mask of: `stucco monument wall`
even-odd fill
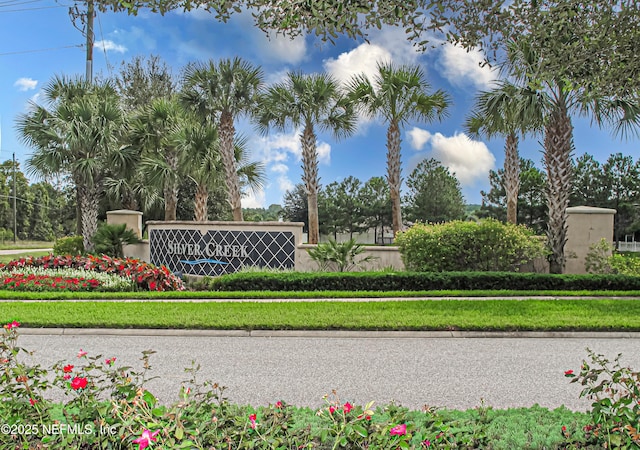
[[[279,269],[296,269],[296,249],[302,238],[302,223],[280,222],[223,222],[211,221],[205,222],[183,221],[148,221],[147,225],[149,240],[149,262],[158,265],[162,264],[175,273],[203,276],[212,276],[233,273],[245,267],[255,267]]]

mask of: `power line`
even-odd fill
[[[83,48],[85,44],[75,44],[77,45],[72,45],[59,47],[40,49],[28,50],[12,52],[0,53],[0,56],[4,56],[11,55],[31,53],[40,52],[52,51],[56,50],[72,48]]]
[[[41,1],[43,0],[34,0],[20,1],[11,0],[7,1],[4,1],[0,2],[0,8],[5,7],[19,6],[27,4],[36,3]]]
[[[28,11],[40,10],[58,8],[64,8],[69,6],[62,5],[58,5],[59,6],[34,7],[32,8],[15,9],[11,10],[1,10],[0,8],[0,14],[3,13],[19,12]]]

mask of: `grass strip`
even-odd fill
[[[169,329],[316,330],[469,330],[492,331],[640,331],[640,301],[624,299],[598,299],[594,300],[500,300],[472,301],[459,300],[387,302],[324,302],[302,303],[280,302],[265,303],[249,302],[198,303],[190,302],[0,302],[0,321],[18,320],[25,326],[34,327],[159,328]]]
[[[607,298],[620,297],[640,297],[640,291],[528,291],[506,290],[442,290],[420,291],[231,291],[227,292],[211,291],[131,292],[70,292],[66,291],[50,292],[19,292],[7,290],[0,290],[0,300],[59,300],[78,299],[82,300],[105,299],[271,299],[320,299],[327,298],[331,299],[350,298],[405,298],[456,297],[599,297]]]

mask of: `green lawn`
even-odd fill
[[[640,298],[640,291],[526,291],[504,290],[443,290],[421,291],[218,291],[185,291],[151,292],[147,291],[131,292],[21,292],[6,290],[0,290],[0,300],[55,300],[78,299],[90,300],[99,299],[147,299],[151,300],[168,299],[229,299],[273,299],[277,300],[300,299],[385,298],[483,297],[517,297],[521,298],[534,297],[594,297],[611,298],[615,297]]]
[[[483,301],[451,300],[432,301],[326,302],[299,303],[283,302],[260,303],[250,302],[197,303],[193,302],[15,302],[0,302],[0,321],[18,320],[27,327],[108,327],[119,328],[256,329],[363,330],[433,330],[536,331],[551,330],[574,331],[640,331],[640,301],[629,299],[609,299],[583,300],[487,300]]]

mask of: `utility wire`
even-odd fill
[[[109,62],[106,49],[104,36],[103,34],[101,22],[100,18],[100,14],[96,14],[98,21],[101,39],[102,39],[102,47],[106,64],[108,72],[111,77],[112,73],[112,67],[109,63]]]
[[[0,9],[0,14],[3,13],[19,12],[28,11],[41,10],[48,9],[61,8],[65,8],[69,6],[59,5],[57,6],[49,6],[41,7],[25,8],[21,9],[5,10]]]
[[[11,55],[31,53],[40,52],[52,51],[56,50],[72,48],[80,48],[84,47],[84,44],[77,44],[75,45],[71,45],[67,46],[50,48],[40,49],[28,50],[12,52],[0,53],[0,56],[4,56]]]

